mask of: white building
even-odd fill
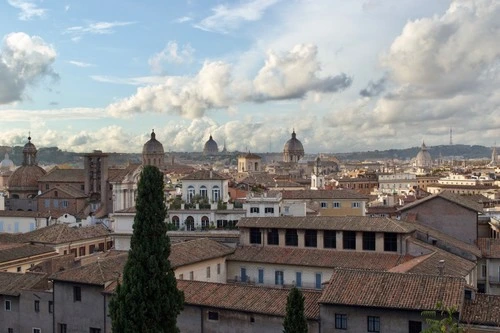
[[[379,175],[379,192],[385,193],[408,194],[412,190],[417,188],[418,184],[417,179],[415,174],[405,173],[398,173],[396,174]]]
[[[280,206],[282,197],[281,192],[269,191],[271,192],[265,192],[260,195],[257,195],[252,192],[249,193],[243,206],[246,212],[246,217],[276,217],[280,216],[281,211]]]

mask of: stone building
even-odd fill
[[[286,162],[291,162],[295,163],[297,162],[304,157],[304,149],[302,143],[296,138],[296,134],[294,130],[293,130],[291,138],[285,143],[283,151],[283,161]]]

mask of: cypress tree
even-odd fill
[[[133,226],[133,233],[127,262],[124,269],[122,283],[116,288],[116,293],[110,302],[110,313],[111,314],[113,333],[146,333],[179,332],[176,323],[177,316],[183,308],[184,298],[183,292],[178,290],[174,273],[168,258],[170,254],[170,240],[166,233],[167,227],[165,222],[166,212],[163,188],[163,174],[155,166],[145,166],[141,174],[138,186],[138,195],[136,201],[136,213]]]
[[[287,298],[286,313],[283,325],[283,333],[308,333],[308,326],[307,321],[304,310],[304,300],[305,298],[302,294],[300,290],[295,287],[293,287],[290,291]]]

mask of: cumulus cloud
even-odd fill
[[[49,77],[53,79],[57,79],[58,75],[52,67],[57,55],[55,49],[41,38],[36,36],[30,36],[21,32],[7,34],[3,40],[3,44],[0,53],[0,80],[2,83],[0,86],[0,105],[22,100],[24,92],[27,87],[35,84],[44,78]]]
[[[321,69],[317,54],[317,48],[313,45],[298,45],[285,54],[280,54],[270,51],[264,65],[253,79],[236,77],[232,74],[237,71],[231,64],[221,61],[205,61],[197,75],[191,77],[185,76],[164,76],[162,83],[140,87],[134,95],[110,105],[107,110],[114,116],[130,115],[135,113],[154,112],[164,112],[193,119],[203,117],[208,109],[233,109],[235,105],[245,102],[263,102],[273,100],[285,100],[301,98],[310,92],[323,93],[332,93],[340,91],[350,86],[352,79],[344,73],[334,76],[320,76]]]
[[[359,93],[361,96],[366,97],[374,97],[380,95],[385,89],[385,87],[387,80],[384,76],[382,78],[374,82],[370,80],[366,88],[362,89]]]
[[[213,8],[212,7],[213,15],[205,18],[193,26],[196,28],[207,31],[222,33],[227,33],[231,30],[238,28],[242,22],[249,21],[256,21],[260,20],[266,10],[280,0],[251,0],[233,6],[223,5],[219,5]]]
[[[31,1],[15,0],[8,0],[8,3],[12,6],[20,10],[20,12],[18,16],[20,20],[26,21],[35,18],[43,17],[46,13],[47,10],[43,8],[39,8],[36,4]]]
[[[149,64],[151,68],[154,73],[162,73],[164,70],[164,65],[167,63],[176,63],[174,64],[191,63],[193,60],[193,55],[195,51],[190,44],[186,44],[182,46],[179,46],[176,41],[169,41],[163,50],[153,55],[149,60]]]

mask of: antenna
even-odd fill
[[[450,143],[448,144],[453,145],[452,134],[452,129],[450,126],[449,136],[450,134]]]

